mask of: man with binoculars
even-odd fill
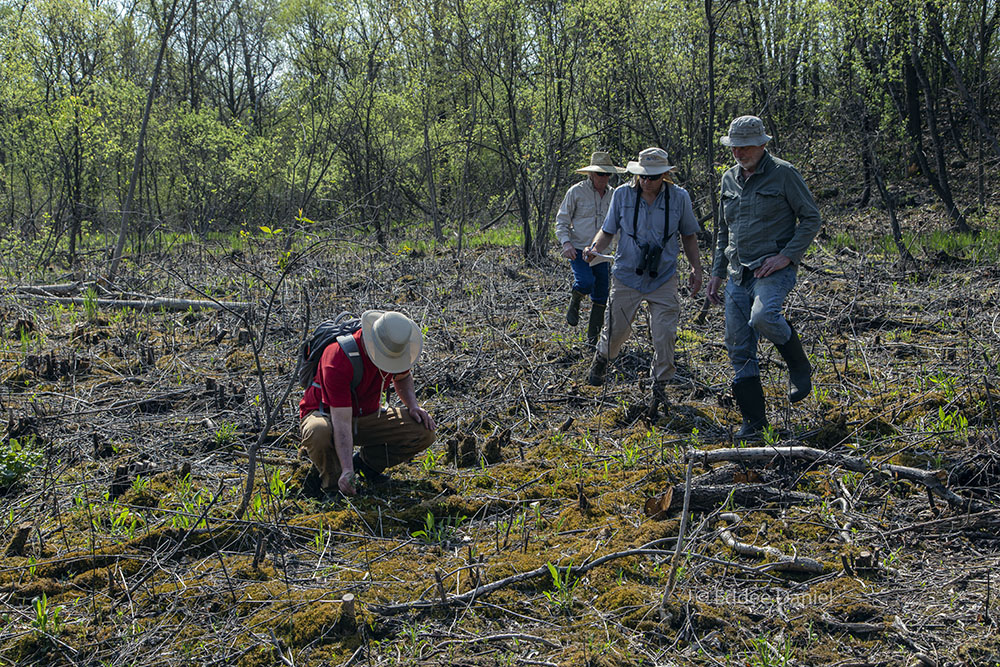
[[[654,418],[660,405],[669,406],[664,386],[675,375],[674,348],[680,309],[676,258],[682,245],[690,267],[689,285],[691,298],[697,294],[702,284],[702,270],[696,236],[699,229],[687,191],[673,184],[668,174],[676,168],[669,164],[666,151],[659,148],[648,148],[639,153],[639,160],[627,163],[626,171],[637,176],[632,185],[616,188],[602,227],[582,254],[584,260],[590,261],[607,248],[617,233],[619,238],[615,255],[609,308],[588,378],[590,385],[601,386],[605,380],[609,361],[615,358],[632,331],[631,325],[642,302],[648,305],[654,354],[651,369],[651,395],[649,413]]]

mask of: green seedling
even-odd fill
[[[561,574],[558,568],[549,562],[545,563],[552,578],[552,591],[543,591],[550,604],[561,613],[568,615],[571,611],[574,601],[574,590],[580,580],[571,578],[572,562]]]
[[[636,467],[640,461],[642,452],[642,448],[638,444],[632,443],[628,443],[623,446],[622,455],[622,465],[625,469]]]
[[[235,441],[235,438],[237,430],[237,424],[230,422],[221,422],[217,427],[214,433],[214,442],[217,447],[222,447],[230,444]]]
[[[327,541],[329,537],[325,529],[323,522],[321,521],[318,528],[318,532],[314,536],[314,543],[317,552],[325,551]]]
[[[424,522],[424,526],[421,530],[414,531],[411,535],[419,539],[426,544],[441,544],[450,541],[454,536],[459,525],[468,518],[466,516],[447,518],[442,521],[438,521],[435,517],[433,513],[429,511],[426,516]]]
[[[32,625],[38,634],[45,635],[57,635],[61,633],[62,627],[62,622],[60,617],[63,607],[56,607],[50,606],[46,594],[44,592],[40,597],[36,597],[32,601],[35,612],[35,617],[32,621]]]
[[[83,304],[85,315],[88,322],[93,323],[98,319],[98,310],[97,293],[95,288],[92,286],[85,291],[83,298],[84,299]]]
[[[790,664],[793,656],[793,648],[790,640],[786,637],[777,647],[773,645],[769,636],[765,634],[759,637],[751,639],[750,643],[752,648],[748,664],[754,667],[785,667]]]
[[[285,484],[281,478],[278,470],[275,470],[270,477],[268,481],[269,490],[271,494],[279,503],[283,502],[287,494],[287,489]]]

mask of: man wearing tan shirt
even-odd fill
[[[566,315],[567,323],[575,327],[579,322],[580,304],[584,297],[589,295],[592,303],[588,325],[587,341],[591,345],[595,345],[602,327],[609,294],[609,264],[605,262],[590,264],[582,258],[582,250],[589,244],[603,223],[615,188],[608,183],[612,175],[625,172],[622,168],[614,166],[608,153],[599,151],[592,154],[590,164],[576,171],[589,177],[575,184],[567,192],[556,216],[556,232],[563,256],[570,260],[573,273],[573,281],[570,303]]]

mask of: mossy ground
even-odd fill
[[[7,434],[41,453],[36,466],[2,496],[4,545],[25,522],[31,529],[23,550],[5,556],[1,570],[0,655],[15,664],[365,664],[754,665],[909,664],[918,651],[961,665],[996,665],[996,524],[963,517],[909,482],[821,466],[780,471],[788,489],[814,493],[821,502],[791,507],[727,507],[741,516],[737,539],[820,560],[828,570],[820,576],[780,574],[725,547],[712,514],[693,514],[672,594],[661,611],[679,525],[677,511],[655,521],[643,513],[645,499],[683,481],[686,449],[728,447],[739,420],[727,391],[729,376],[718,309],[695,325],[698,304],[685,299],[670,413],[651,421],[643,417],[651,345],[643,316],[604,388],[584,384],[591,352],[563,319],[569,269],[555,258],[524,263],[510,249],[482,247],[456,258],[454,252],[386,253],[361,248],[309,254],[278,291],[280,306],[264,319],[281,250],[262,242],[253,268],[215,247],[200,255],[182,247],[134,280],[167,295],[197,297],[200,278],[179,279],[169,263],[183,261],[188,276],[229,275],[232,288],[218,296],[260,304],[245,320],[224,312],[107,312],[89,321],[82,308],[5,299],[5,322],[30,318],[36,329],[26,340],[7,331],[0,362],[2,408],[11,416]],[[969,276],[996,275],[995,261],[935,267],[914,277],[863,253],[844,254],[819,241],[788,305],[816,368],[814,396],[789,408],[783,366],[771,345],[761,345],[763,376],[777,438],[944,473],[957,492],[995,505],[1000,470],[996,414],[1000,414],[995,318],[996,293],[969,293]],[[394,305],[425,326],[425,352],[415,372],[419,397],[439,423],[438,441],[420,458],[392,471],[392,483],[353,499],[320,494],[296,448],[295,394],[282,407],[261,451],[249,511],[237,520],[249,449],[263,427],[266,408],[284,391],[305,313],[299,286],[312,296],[312,321],[345,310]],[[510,585],[465,605],[380,613],[384,606],[438,599],[551,564],[562,569],[649,544],[657,552],[621,557],[557,584],[549,574]],[[499,441],[501,460],[459,468],[448,458],[448,440]],[[68,374],[48,374],[31,356],[87,362]],[[356,596],[355,619],[344,618],[341,599]],[[117,471],[125,471],[124,487],[112,494]]]

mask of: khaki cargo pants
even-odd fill
[[[435,441],[435,433],[411,418],[406,408],[389,408],[354,419],[354,446],[360,448],[360,456],[368,466],[379,472],[409,460],[429,447]],[[333,429],[329,416],[313,410],[301,420],[301,446],[299,451],[308,455],[320,474],[322,487],[337,489],[341,468],[333,443]]]
[[[643,300],[648,304],[649,324],[654,351],[651,367],[651,377],[657,381],[667,381],[673,378],[676,370],[674,353],[677,328],[681,309],[677,291],[678,277],[676,273],[664,285],[649,293],[643,293],[623,285],[616,277],[612,282],[610,306],[605,316],[605,324],[596,350],[610,361],[617,357],[623,345],[632,333],[632,324]]]

